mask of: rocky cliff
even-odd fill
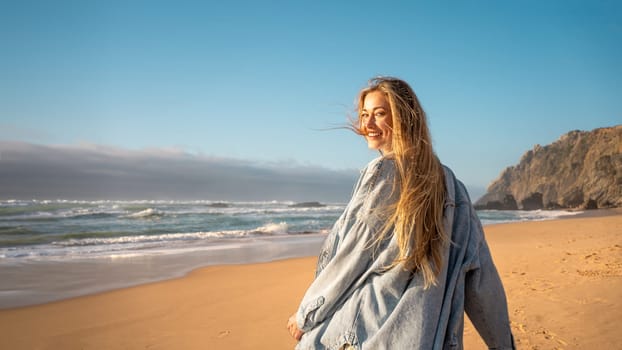
[[[537,145],[523,155],[518,165],[506,168],[497,179],[487,188],[487,193],[475,203],[477,209],[525,210],[573,208],[589,209],[615,207],[622,207],[622,125],[611,127],[601,128],[590,131],[571,131],[550,145],[544,146]]]

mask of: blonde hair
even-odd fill
[[[392,227],[397,240],[399,252],[391,267],[404,263],[404,267],[412,272],[419,271],[423,276],[425,288],[435,285],[441,269],[442,259],[442,248],[448,241],[443,225],[443,212],[446,193],[443,167],[433,151],[430,134],[427,124],[426,116],[412,88],[405,82],[399,79],[388,77],[379,77],[371,80],[368,87],[362,90],[358,97],[358,118],[352,122],[351,128],[360,135],[365,135],[366,131],[360,117],[365,98],[370,92],[379,91],[385,94],[391,110],[392,120],[392,155],[395,160],[398,181],[394,182],[394,191],[399,191],[399,200],[388,208],[383,208],[389,212],[389,219],[377,238],[378,243],[388,237]]]

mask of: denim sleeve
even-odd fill
[[[475,246],[473,259],[466,274],[465,287],[465,311],[480,335],[490,349],[516,349],[511,332],[506,298],[502,283],[493,261],[486,241],[484,237],[483,230],[473,208],[472,210],[471,226],[473,237],[478,237],[474,241]]]
[[[371,264],[372,259],[369,240],[371,231],[368,226],[363,223],[359,223],[346,235],[336,251],[335,254],[318,275],[305,294],[297,314],[297,320],[298,326],[302,331],[307,332],[323,321],[342,305],[358,284],[357,282]]]
[[[377,209],[383,207],[383,203],[391,199],[392,185],[390,178],[392,167],[381,167],[381,163],[370,169],[367,175],[363,174],[363,179],[356,186],[353,197],[348,209],[349,213],[345,217],[334,237],[328,237],[334,241],[334,245],[326,258],[322,258],[323,251],[320,256],[320,261],[316,278],[307,291],[297,313],[297,320],[298,326],[302,331],[306,332],[331,316],[363,282],[365,274],[373,262],[373,246],[374,239],[386,220],[385,211]]]

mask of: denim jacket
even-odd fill
[[[455,178],[451,170],[445,168],[447,194],[444,211],[444,228],[451,236],[451,243],[444,248],[442,269],[436,285],[425,289],[421,273],[409,273],[400,265],[387,269],[397,255],[398,249],[394,235],[374,246],[376,236],[386,220],[387,214],[381,208],[396,201],[397,195],[393,190],[396,172],[394,160],[381,157],[370,162],[363,171],[356,185],[350,202],[326,238],[319,257],[315,279],[306,292],[296,315],[298,327],[305,333],[295,349],[339,349],[347,343],[358,349],[462,349],[465,311],[490,349],[514,349],[504,289],[491,257],[480,223],[463,184]]]

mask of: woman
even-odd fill
[[[514,349],[504,290],[488,249],[481,226],[464,186],[449,169],[442,166],[433,151],[425,114],[415,94],[408,84],[399,79],[380,77],[372,80],[369,86],[360,92],[358,100],[358,118],[351,127],[366,139],[369,147],[380,151],[381,156],[367,164],[356,186],[350,202],[328,236],[319,256],[315,280],[308,289],[297,312],[288,321],[288,330],[299,342],[296,349],[461,349],[465,311],[488,346],[495,349]]]

